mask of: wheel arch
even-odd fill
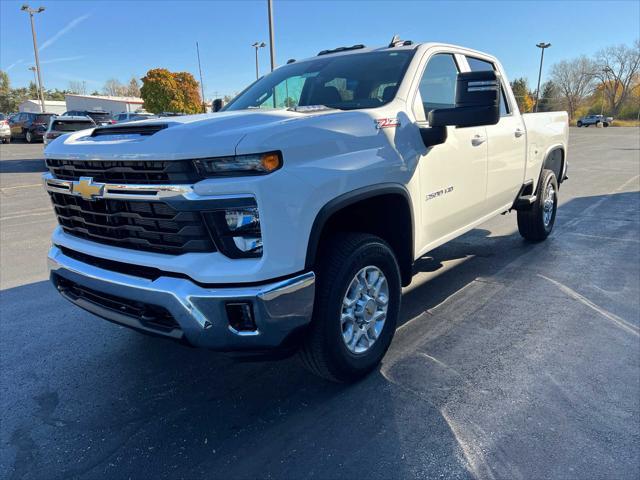
[[[316,263],[318,252],[323,242],[331,233],[339,231],[362,231],[380,236],[390,245],[395,254],[399,264],[403,286],[410,283],[412,275],[414,248],[414,216],[410,194],[402,184],[386,183],[364,187],[343,194],[324,205],[317,214],[312,225],[306,252],[305,269],[311,269]]]
[[[566,162],[565,147],[561,143],[550,147],[546,152],[538,179],[540,179],[544,169],[552,170],[556,176],[557,181],[559,186],[563,182],[566,171]]]

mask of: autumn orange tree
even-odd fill
[[[189,72],[171,72],[166,69],[158,68],[149,70],[146,75],[142,80],[143,85],[140,89],[140,94],[144,102],[144,106],[147,111],[154,113],[168,112],[187,113],[197,113],[201,112],[202,104],[198,90],[199,84]]]

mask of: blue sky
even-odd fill
[[[494,54],[501,59],[510,78],[525,76],[533,86],[537,77],[539,51],[534,45],[542,40],[553,45],[545,54],[545,73],[553,62],[583,54],[589,55],[606,45],[632,42],[640,36],[640,1],[501,1],[496,2],[472,1],[338,1],[274,0],[276,60],[281,65],[288,59],[308,57],[323,49],[358,43],[374,46],[386,44],[395,33],[415,41],[440,41],[464,45]],[[149,68],[164,67],[174,71],[189,71],[197,77],[196,40],[200,45],[206,98],[237,92],[254,79],[254,51],[250,44],[256,41],[268,41],[266,0],[206,1],[47,1],[31,2],[32,7],[44,6],[47,10],[35,17],[45,87],[65,89],[70,80],[86,81],[88,91],[100,90],[108,78],[116,78],[125,83],[131,76],[142,77]],[[0,68],[8,71],[13,86],[26,86],[34,75],[27,69],[34,63],[28,15],[19,9],[24,1],[0,0]],[[268,47],[260,51],[261,73],[266,73],[269,66]]]

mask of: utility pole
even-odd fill
[[[41,74],[41,70],[39,62],[39,56],[38,52],[34,21],[34,14],[41,13],[46,9],[44,7],[40,7],[37,9],[32,9],[25,3],[21,8],[22,11],[29,13],[31,26],[34,50],[37,73],[38,85],[40,99],[41,105],[42,113],[45,113],[45,106]]]
[[[251,46],[255,48],[255,63],[256,77],[256,81],[259,77],[259,66],[258,53],[258,49],[261,48],[265,47],[267,45],[263,42],[256,42]]]
[[[275,55],[273,23],[273,9],[272,0],[267,0],[268,6],[269,35],[270,54],[271,66],[271,71],[275,70]]]
[[[199,45],[197,41],[196,42],[197,54],[199,71],[200,81],[202,96],[202,105],[203,113],[206,113],[206,104],[204,94],[204,87],[202,74],[200,57],[199,50]]]
[[[539,93],[541,79],[541,75],[544,55],[544,50],[550,47],[551,43],[540,42],[535,46],[541,49],[541,56],[537,86],[536,93],[535,112],[538,112],[539,98]]]

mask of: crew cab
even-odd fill
[[[394,40],[388,46],[373,49],[358,45],[323,51],[316,56],[284,65],[249,86],[220,112],[140,121],[70,133],[51,142],[44,152],[49,171],[43,179],[59,220],[48,255],[52,282],[65,298],[94,314],[121,325],[197,346],[249,355],[297,352],[310,371],[334,381],[352,381],[375,369],[391,343],[399,316],[402,286],[410,284],[415,260],[499,214],[515,211],[520,234],[531,243],[545,240],[554,227],[560,183],[566,179],[568,118],[564,111],[521,115],[501,63],[491,55],[453,45]]]

